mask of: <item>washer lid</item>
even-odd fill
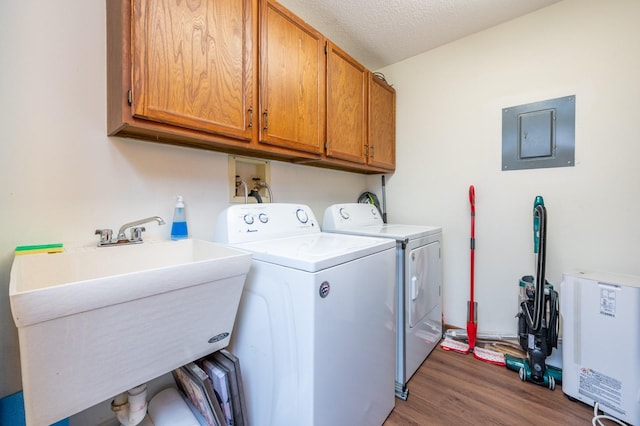
[[[326,226],[323,230],[326,232],[338,232],[344,234],[371,236],[387,238],[392,238],[399,241],[407,239],[415,239],[424,237],[441,232],[441,228],[430,226],[391,224],[376,224],[378,225],[358,226],[349,227],[343,226],[330,229]]]
[[[315,234],[237,244],[233,246],[253,253],[253,259],[280,265],[309,272],[315,272],[341,264],[359,259],[363,257],[389,249],[395,249],[395,241],[388,239],[319,232]]]
[[[324,232],[335,232],[359,235],[363,235],[376,236],[388,238],[393,238],[399,241],[425,237],[441,231],[440,227],[413,225],[389,224],[385,224],[379,214],[376,208],[370,205],[355,203],[345,203],[331,205],[325,210],[322,228]]]

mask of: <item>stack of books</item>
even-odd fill
[[[247,410],[244,395],[239,359],[225,349],[223,349],[208,356],[180,367],[172,372],[175,380],[186,401],[200,424],[204,426],[248,426]]]

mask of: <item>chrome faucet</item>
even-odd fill
[[[146,231],[141,225],[155,221],[160,225],[164,225],[165,221],[159,216],[154,216],[124,224],[120,228],[115,239],[112,239],[113,231],[110,229],[97,229],[95,232],[96,235],[100,235],[100,241],[98,244],[99,247],[109,246],[123,244],[135,244],[142,243],[142,232]],[[127,239],[125,231],[131,227],[131,237]]]

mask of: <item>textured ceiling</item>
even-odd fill
[[[373,70],[392,64],[447,43],[558,2],[559,0],[279,0],[279,2],[318,30],[365,66]]]

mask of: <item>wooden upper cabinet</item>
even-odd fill
[[[326,156],[361,164],[366,164],[367,132],[367,106],[368,70],[332,42],[327,41],[327,123]]]
[[[369,146],[368,159],[369,166],[390,170],[395,170],[396,125],[395,90],[384,80],[373,73],[369,73],[369,111],[368,142]]]
[[[132,104],[134,117],[206,132],[210,132],[248,141],[252,138],[252,119],[254,115],[254,86],[252,52],[253,47],[254,11],[251,0],[180,1],[170,0],[133,0],[132,30]]]
[[[107,131],[110,136],[118,136],[263,158],[269,158],[363,173],[383,173],[395,169],[395,91],[309,25],[274,0],[107,0]]]
[[[323,149],[325,126],[325,56],[324,52],[325,38],[317,31],[276,2],[269,0],[261,0],[260,5],[260,129],[259,138],[262,143],[313,153],[320,154]]]

